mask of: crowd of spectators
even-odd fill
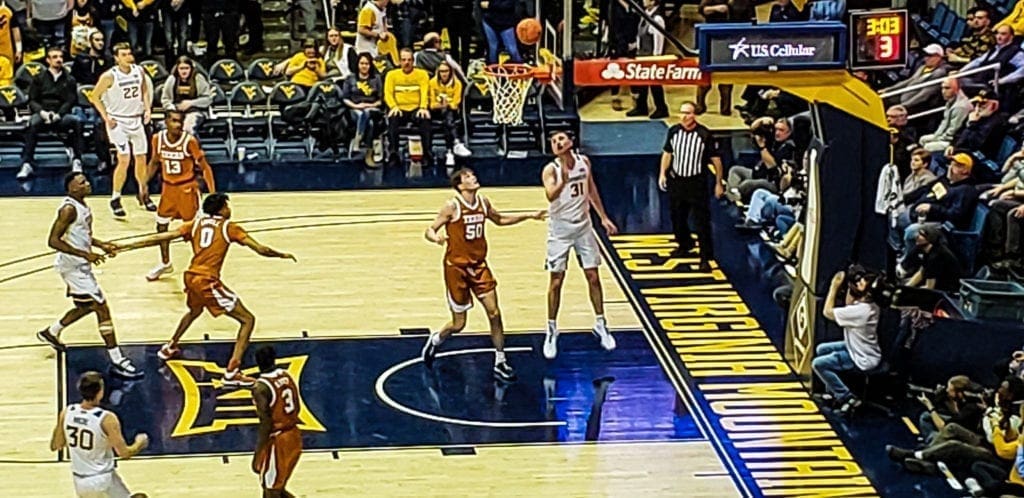
[[[917,39],[908,66],[899,70],[855,74],[878,91],[885,105],[892,155],[880,178],[876,212],[887,219],[890,252],[898,261],[895,277],[852,267],[835,275],[824,303],[824,317],[844,331],[842,340],[817,345],[811,369],[824,388],[817,400],[841,414],[849,414],[863,403],[846,383],[890,367],[884,357],[880,326],[884,312],[871,291],[883,277],[900,286],[958,295],[963,278],[1018,278],[1024,271],[1021,231],[1024,226],[1024,85],[1024,38],[1013,13],[1004,20],[993,19],[993,9],[981,4],[966,11],[968,32],[958,41],[945,46],[933,39]],[[1024,426],[1024,383],[1021,379],[1024,351],[998,365],[999,385],[983,386],[962,375],[952,377],[946,385],[920,394],[917,426],[922,430],[918,448],[887,447],[888,456],[909,472],[938,475],[948,470],[965,482],[973,496],[1024,496]],[[803,103],[778,88],[750,86],[741,94],[746,103],[737,106],[750,127],[750,144],[756,155],[728,170],[727,196],[740,207],[743,218],[736,229],[761,233],[782,260],[795,264],[802,230],[808,138]],[[918,310],[902,310],[898,324],[888,324],[899,336],[895,348],[909,348],[917,331],[930,324],[931,316]],[[771,10],[771,23],[814,19],[814,3],[800,10],[787,0],[778,0]],[[735,16],[733,2],[703,1],[700,8],[710,22]],[[729,114],[731,88],[720,88],[723,114]],[[790,288],[776,291],[777,300],[789,299]],[[698,91],[700,111],[709,87]]]
[[[524,59],[515,32],[515,25],[532,9],[532,2],[521,0],[402,0],[337,0],[332,2],[334,22],[319,35],[316,28],[326,16],[315,1],[298,0],[289,3],[297,16],[294,31],[305,37],[296,53],[269,66],[265,86],[285,79],[301,87],[312,101],[319,98],[318,119],[339,127],[338,132],[321,137],[323,142],[339,142],[366,156],[368,166],[400,164],[399,136],[413,134],[425,145],[423,159],[431,162],[432,134],[444,136],[444,163],[451,168],[458,158],[471,155],[461,128],[463,94],[473,86],[465,68],[474,56],[491,63],[499,59],[520,62]],[[11,21],[0,25],[0,86],[12,84],[18,67],[26,57],[23,35],[46,49],[48,65],[51,53],[69,61],[61,81],[71,87],[95,84],[102,73],[113,67],[109,47],[118,42],[129,42],[137,61],[148,61],[158,108],[185,111],[187,131],[202,139],[204,123],[216,101],[230,97],[239,75],[233,68],[225,78],[215,75],[217,61],[255,55],[264,49],[260,3],[252,0],[33,0],[18,10],[13,2],[0,7],[0,17]],[[75,98],[66,103],[72,109],[59,111],[59,119],[50,119],[49,108],[39,117],[38,85],[46,75],[39,70],[23,87],[33,117],[25,136],[33,139],[42,131],[54,131],[61,138],[97,120],[94,112]],[[31,144],[26,150],[19,180],[34,174]],[[67,137],[76,168],[80,168],[82,145]],[[294,124],[311,123],[309,115],[281,110]],[[110,163],[104,144],[99,141],[95,148],[102,167]],[[451,51],[442,49],[442,30],[449,34]],[[317,144],[337,150],[337,143]],[[452,13],[468,14],[468,18],[450,17]],[[332,91],[322,89],[322,84],[335,85]],[[97,140],[102,140],[102,130],[97,130]],[[322,99],[333,98],[329,106]]]

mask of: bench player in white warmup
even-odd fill
[[[78,382],[78,390],[83,399],[81,403],[67,406],[60,413],[51,437],[50,448],[53,452],[69,447],[75,492],[79,498],[147,498],[143,493],[132,494],[116,471],[114,459],[114,451],[122,459],[130,459],[148,446],[148,436],[143,433],[137,434],[131,446],[126,443],[121,431],[121,424],[116,414],[100,407],[105,391],[102,376],[96,372],[90,371],[81,375]]]
[[[609,351],[615,349],[616,343],[608,329],[604,315],[604,303],[598,268],[602,260],[596,235],[593,229],[590,214],[591,207],[597,213],[602,225],[609,235],[614,235],[619,231],[605,211],[592,176],[590,159],[575,151],[573,138],[568,132],[557,132],[551,136],[550,145],[556,157],[543,168],[542,177],[546,195],[549,202],[547,252],[545,268],[550,274],[548,293],[548,320],[543,350],[544,358],[553,359],[557,356],[557,342],[558,332],[556,322],[560,304],[560,297],[570,250],[574,250],[588,282],[590,300],[596,316],[593,332],[600,340],[602,348]]]
[[[128,167],[133,155],[135,162],[134,171],[139,190],[138,200],[148,211],[155,212],[158,207],[149,199],[147,164],[148,142],[144,125],[150,122],[152,85],[144,68],[135,64],[131,46],[127,43],[118,43],[112,48],[116,65],[101,75],[89,99],[105,123],[110,142],[116,148],[117,164],[113,174],[112,193],[110,205],[114,215],[120,218],[126,216],[121,200],[121,191],[126,180]]]

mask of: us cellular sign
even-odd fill
[[[846,51],[846,27],[840,23],[815,22],[811,23],[786,23],[762,25],[740,24],[698,24],[697,33],[700,56],[700,68],[706,71],[748,71],[810,69],[836,69],[845,67]]]

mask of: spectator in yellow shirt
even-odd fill
[[[309,89],[327,75],[326,64],[318,52],[315,40],[307,39],[303,43],[301,52],[297,53],[287,60],[275,66],[275,74],[283,74],[289,77],[291,82]]]
[[[429,106],[429,95],[430,77],[425,71],[414,67],[412,50],[404,47],[400,52],[400,67],[387,72],[384,84],[384,100],[388,108],[388,166],[395,166],[399,165],[398,142],[400,129],[410,122],[419,129],[424,150],[423,157],[426,164],[431,164],[431,126]]]
[[[463,89],[462,82],[454,76],[453,68],[446,62],[439,62],[435,76],[429,83],[430,109],[432,119],[441,122],[444,134],[446,149],[446,167],[455,167],[455,156],[464,158],[472,155],[471,151],[457,138],[460,113],[460,106]]]

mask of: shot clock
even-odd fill
[[[906,10],[873,10],[851,12],[850,38],[850,70],[859,70],[881,69],[906,66],[907,60],[908,27]]]

